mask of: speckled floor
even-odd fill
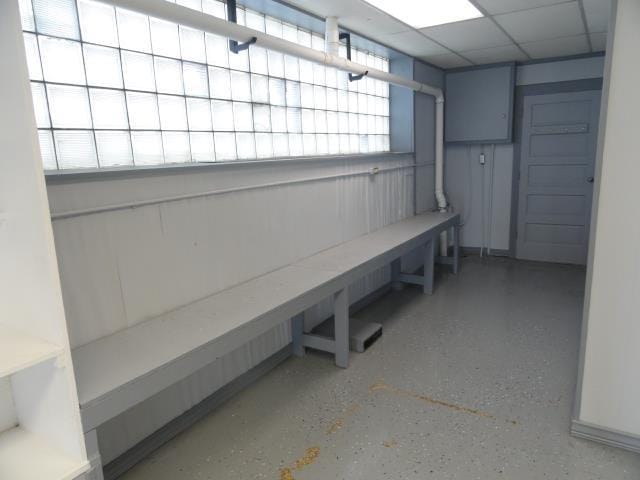
[[[640,455],[574,438],[568,435],[575,381],[584,278],[584,271],[576,267],[518,262],[507,259],[464,259],[459,277],[441,273],[434,296],[422,296],[414,286],[387,296],[356,316],[384,323],[384,336],[364,354],[353,354],[349,370],[336,369],[328,356],[317,352],[290,359],[186,432],[171,441],[125,475],[124,480],[239,479],[308,480],[350,479],[577,479],[640,480]]]

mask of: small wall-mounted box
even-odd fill
[[[445,82],[445,141],[449,143],[511,143],[512,139],[513,112],[515,81],[515,62],[484,67],[475,67],[456,69],[446,73]]]

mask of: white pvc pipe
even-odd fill
[[[58,220],[107,212],[144,207],[146,206],[206,197],[270,188],[304,184],[328,180],[350,178],[360,176],[368,176],[372,175],[371,170],[336,174],[324,176],[301,178],[282,181],[233,187],[208,191],[170,196],[102,206],[76,210],[65,211],[51,214],[51,220]],[[416,163],[378,169],[376,174],[398,171],[417,167]]]
[[[439,212],[446,212],[448,206],[444,191],[444,154],[443,150],[444,144],[444,100],[436,97],[436,117],[435,140],[435,194]],[[440,235],[440,255],[444,257],[448,255],[448,237],[446,229]]]
[[[176,4],[161,0],[99,0],[104,3],[127,9],[164,20],[225,37],[244,43],[255,37],[257,45],[265,48],[336,68],[336,69],[356,74],[363,74],[367,72],[369,77],[373,78],[434,96],[443,100],[443,93],[441,89],[402,77],[370,67],[364,66],[336,55],[316,50],[234,23]]]
[[[256,37],[256,44],[262,47],[355,74],[362,74],[366,73],[369,77],[433,96],[436,100],[436,144],[435,193],[439,211],[444,212],[448,208],[444,190],[443,146],[444,142],[444,92],[439,88],[356,63],[339,56],[332,46],[327,52],[322,52],[231,22],[176,4],[161,0],[99,0],[105,3],[131,10],[150,16],[228,38],[243,43]],[[332,43],[338,33],[337,21],[331,19],[327,19],[327,28],[331,28],[331,39],[326,39]],[[447,243],[446,232],[441,235],[441,255],[446,256]]]
[[[339,37],[339,31],[337,17],[327,17],[325,20],[325,49],[326,53],[337,56],[339,53],[339,48],[340,44]]]

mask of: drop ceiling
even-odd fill
[[[445,69],[507,61],[523,61],[599,52],[605,49],[608,20],[612,0],[470,0],[483,13],[484,17],[420,29],[415,29],[362,0],[284,0],[283,2],[321,17],[336,16],[341,26],[401,52],[415,57]]]

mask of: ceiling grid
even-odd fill
[[[321,17],[336,16],[341,26],[401,52],[446,69],[508,61],[524,61],[592,53],[604,50],[606,43],[606,33],[611,0],[469,0],[483,15],[482,17],[418,29],[407,24],[363,0],[326,0],[319,2],[312,0],[285,0],[283,2]]]

